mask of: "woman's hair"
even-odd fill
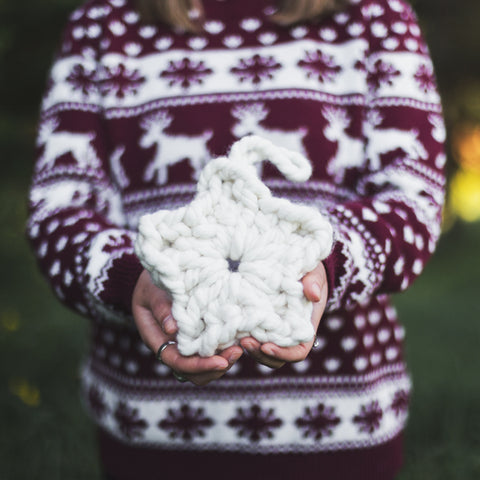
[[[202,23],[204,16],[202,0],[136,0],[143,20],[150,22],[160,21],[189,32],[197,32],[202,30]],[[271,17],[274,22],[283,25],[291,25],[303,21],[312,20],[332,11],[339,9],[345,5],[348,0],[277,0],[277,10]]]

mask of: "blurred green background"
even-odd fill
[[[78,363],[86,347],[87,323],[59,305],[38,273],[23,234],[26,217],[26,196],[31,174],[34,138],[40,98],[48,69],[62,27],[70,11],[79,4],[79,0],[0,0],[0,153],[2,172],[0,180],[0,382],[0,480],[95,480],[100,477],[96,460],[94,431],[78,399]],[[430,47],[443,100],[448,132],[448,154],[449,188],[444,230],[437,252],[423,275],[409,292],[396,296],[396,303],[407,329],[407,355],[415,386],[407,439],[406,465],[399,480],[459,480],[480,479],[480,308],[479,304],[480,254],[480,2],[476,0],[415,0],[414,4]]]

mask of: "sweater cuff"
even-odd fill
[[[327,306],[332,303],[333,299],[339,295],[337,291],[339,284],[339,279],[342,278],[345,273],[344,264],[346,260],[345,256],[342,253],[342,247],[340,243],[336,241],[329,256],[323,260],[323,263],[326,271],[328,288]]]
[[[143,268],[137,256],[133,253],[127,253],[114,260],[110,272],[109,279],[101,295],[102,299],[105,303],[130,315],[132,312],[132,298],[135,287],[139,277],[143,270]]]

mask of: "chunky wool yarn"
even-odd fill
[[[178,324],[178,347],[181,354],[208,356],[235,343],[242,337],[252,336],[261,342],[272,342],[281,346],[290,346],[311,340],[314,335],[311,319],[312,305],[304,296],[301,278],[329,254],[332,244],[332,226],[314,207],[294,204],[285,199],[273,197],[270,190],[259,178],[255,164],[268,158],[290,181],[306,181],[311,175],[311,165],[303,155],[277,146],[262,137],[250,136],[237,141],[232,147],[229,156],[213,159],[205,166],[200,175],[194,200],[187,206],[174,210],[162,210],[141,217],[136,242],[136,253],[156,285],[170,292],[172,299],[172,313]]]

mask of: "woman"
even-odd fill
[[[38,155],[31,192],[30,239],[42,269],[60,299],[91,319],[91,349],[82,374],[85,400],[99,428],[100,457],[105,474],[114,479],[205,478],[212,476],[294,479],[316,474],[326,479],[393,479],[402,464],[402,435],[407,415],[410,383],[401,348],[404,334],[388,295],[409,288],[433,252],[438,237],[444,183],[443,122],[431,62],[412,9],[404,0],[297,1],[243,0],[170,1],[90,0],[71,15],[44,99],[39,132]],[[235,140],[252,133],[305,153],[313,166],[313,178],[299,186],[288,183],[270,164],[263,165],[262,178],[276,195],[317,207],[334,225],[335,243],[330,256],[303,280],[305,296],[315,304],[312,319],[318,340],[286,349],[249,338],[211,358],[181,357],[174,343],[176,328],[167,293],[155,287],[132,250],[138,221],[143,213],[183,205],[193,198],[198,170],[211,157],[224,154]]]

